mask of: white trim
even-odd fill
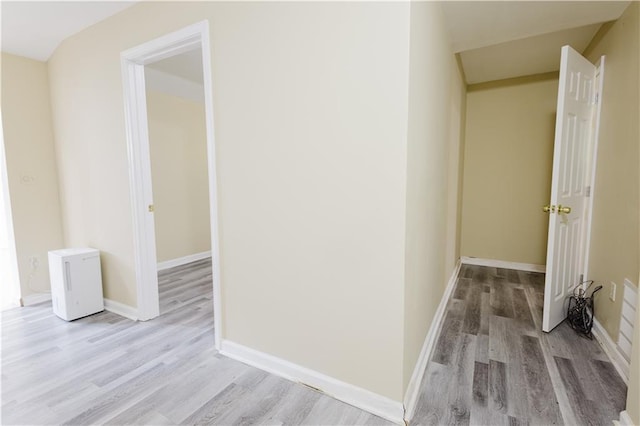
[[[151,319],[159,315],[159,298],[157,278],[154,220],[153,216],[147,208],[153,204],[151,183],[151,172],[149,148],[146,103],[144,65],[134,62],[135,57],[126,52],[122,53],[121,58],[124,97],[125,105],[125,125],[129,166],[130,195],[131,199],[132,217],[138,315],[141,320]]]
[[[13,221],[13,215],[11,207],[11,195],[9,189],[8,169],[7,166],[5,144],[1,110],[0,112],[0,184],[2,187],[0,190],[3,194],[3,202],[0,208],[4,209],[5,223],[0,225],[6,227],[8,243],[9,270],[7,273],[10,282],[1,284],[12,288],[7,296],[14,300],[6,305],[14,304],[19,307],[22,303],[21,299],[22,291],[20,281],[14,230]]]
[[[210,39],[208,21],[204,21],[200,40],[202,56],[206,120],[206,126],[208,161],[209,194],[210,206],[210,223],[213,276],[213,294],[214,316],[215,344],[217,349],[221,348],[223,333],[222,301],[221,292],[221,270],[219,236],[218,219],[218,203],[216,153],[214,122],[212,67]]]
[[[35,293],[22,298],[21,299],[21,306],[29,306],[44,302],[52,300],[51,293]]]
[[[455,286],[459,273],[462,261],[458,260],[443,294],[436,312],[432,321],[424,342],[405,394],[404,400],[405,414],[405,420],[410,422],[414,414],[418,399],[423,378],[427,365],[437,341],[446,311],[447,304]]]
[[[207,251],[189,255],[179,258],[169,260],[161,262],[158,262],[157,267],[158,271],[164,270],[198,261],[203,259],[210,258],[212,254],[211,251]]]
[[[295,364],[285,360],[244,346],[228,340],[223,340],[220,353],[229,357],[292,381],[302,383],[317,389],[330,396],[393,422],[400,425],[404,425],[403,415],[404,411],[402,403],[342,381],[318,372]]]
[[[148,205],[153,205],[146,104],[144,65],[156,61],[198,48],[202,53],[208,165],[212,258],[213,270],[213,294],[215,341],[216,348],[220,350],[223,328],[221,294],[217,191],[216,154],[214,132],[213,92],[209,22],[204,20],[121,53],[121,60],[125,109],[125,124],[127,140],[132,209],[138,308],[138,315],[141,320],[151,319],[159,315],[158,289],[157,280],[157,263],[155,247],[155,235],[153,215],[148,212]]]
[[[473,265],[493,267],[533,272],[544,273],[546,272],[546,265],[531,264],[489,259],[461,256],[461,263],[469,265]]]
[[[138,319],[138,313],[136,308],[105,298],[104,299],[104,309],[111,312],[135,321],[139,320]]]
[[[620,418],[618,424],[622,426],[634,426],[635,424],[631,418],[628,412],[628,411],[625,410],[620,413]]]
[[[628,384],[628,378],[630,367],[629,363],[619,351],[616,344],[612,340],[608,333],[595,317],[594,319],[592,333],[595,338],[601,346],[626,384]]]

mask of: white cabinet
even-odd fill
[[[93,314],[104,310],[100,262],[100,253],[97,249],[85,248],[74,248],[52,251],[48,253],[53,310],[56,315],[65,320],[69,321]]]

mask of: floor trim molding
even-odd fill
[[[40,303],[50,301],[52,298],[51,293],[36,293],[25,297],[21,298],[21,305],[24,306],[29,306]]]
[[[138,321],[138,313],[136,308],[105,298],[104,299],[104,306],[105,310],[106,310],[134,321]]]
[[[463,256],[461,258],[461,263],[471,265],[495,267],[507,269],[511,269],[531,272],[546,273],[546,265],[522,263],[498,260]]]
[[[342,381],[310,369],[295,364],[283,359],[250,348],[228,340],[223,340],[220,353],[231,358],[292,381],[301,383],[321,391],[326,394],[344,402],[400,425],[404,425],[403,415],[404,411],[402,403]]]
[[[462,262],[459,259],[450,277],[426,336],[417,362],[405,393],[404,403],[405,411],[405,420],[410,421],[414,415],[419,395],[423,377],[427,367],[428,362],[435,347],[446,311],[447,304],[453,292],[458,277]]]
[[[161,262],[158,262],[157,266],[157,270],[160,271],[183,265],[200,260],[212,257],[212,253],[213,252],[209,251],[202,252],[193,254],[182,257]]]
[[[633,421],[628,413],[629,412],[625,410],[620,413],[620,418],[618,422],[619,426],[634,426],[634,422]]]
[[[622,378],[624,382],[628,385],[628,378],[630,367],[629,363],[619,351],[617,346],[610,337],[608,333],[595,317],[594,317],[592,332],[593,335],[603,349]]]

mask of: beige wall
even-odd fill
[[[204,103],[147,90],[147,107],[153,190],[155,230],[157,261],[161,262],[211,250],[206,135]]]
[[[601,120],[595,188],[590,259],[588,277],[605,286],[596,301],[595,313],[598,319],[613,339],[617,342],[623,295],[623,284],[625,277],[635,284],[639,273],[639,182],[639,161],[640,129],[639,125],[640,103],[638,75],[640,71],[639,64],[640,45],[639,40],[639,14],[640,4],[633,2],[621,17],[605,34],[601,34],[587,50],[587,58],[595,63],[602,55],[606,55]],[[616,301],[612,302],[608,297],[610,282],[617,283]]]
[[[554,135],[558,80],[556,73],[468,86],[466,130],[461,238],[461,255],[483,258],[542,265],[546,264],[546,254],[548,218],[541,210],[550,198]]]
[[[405,390],[417,361],[426,335],[443,294],[446,284],[455,264],[451,259],[455,256],[455,224],[457,220],[457,183],[458,169],[461,117],[465,88],[455,57],[452,53],[447,32],[443,24],[440,3],[411,3],[409,106],[407,158],[405,269],[404,320],[404,363],[403,374]],[[449,209],[450,199],[456,200]],[[453,229],[447,226],[453,222]],[[450,175],[455,177],[449,182]]]
[[[1,73],[2,85],[2,115],[8,179],[22,299],[36,293],[50,292],[47,251],[63,248],[63,243],[57,174],[54,150],[47,69],[45,63],[9,54],[2,53]],[[30,259],[36,258],[35,265]]]
[[[143,2],[64,41],[49,62],[66,237],[71,245],[89,244],[103,250],[105,296],[121,303],[136,305],[131,218],[119,52],[202,19],[209,19],[211,31],[219,209],[224,338],[294,362],[396,400],[402,399],[404,237],[405,233],[406,136],[408,97],[409,4],[381,3],[277,3]]]

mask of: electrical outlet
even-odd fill
[[[610,285],[610,289],[609,296],[610,300],[615,302],[617,285],[613,282],[611,282]]]

